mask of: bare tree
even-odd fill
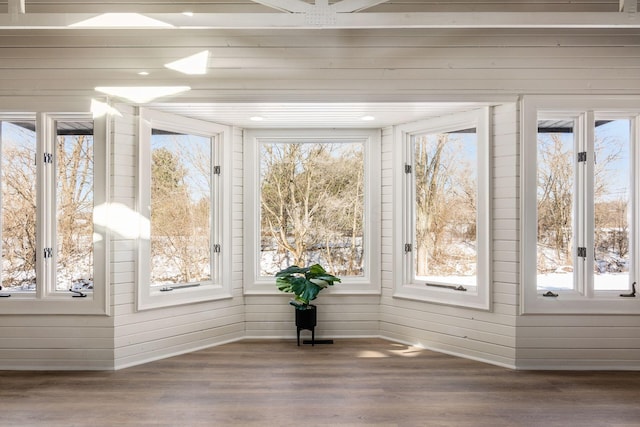
[[[414,143],[415,204],[416,274],[420,276],[428,275],[473,274],[475,262],[476,218],[476,178],[473,172],[474,167],[466,156],[462,135],[447,133],[425,135],[418,137]],[[468,246],[470,250],[466,250],[461,246]]]
[[[5,142],[2,153],[2,236],[3,260],[4,264],[2,280],[2,285],[6,287],[17,286],[25,282],[35,281],[36,245],[36,186],[35,144],[32,148],[26,146],[10,145],[7,140]]]
[[[154,149],[152,153],[151,224],[152,232],[151,249],[152,257],[155,261],[152,267],[152,281],[167,283],[189,282],[208,279],[210,275],[208,268],[210,264],[210,199],[208,191],[195,191],[187,184],[187,177],[190,172],[176,153],[164,147]],[[167,267],[171,265],[178,271],[178,275],[172,275]],[[192,200],[192,193],[202,195],[198,200]]]
[[[573,198],[573,185],[574,181],[573,170],[575,153],[572,146],[568,147],[559,133],[551,133],[538,138],[538,196],[537,200],[538,212],[538,242],[547,242],[555,250],[557,258],[565,261],[571,259],[571,243],[573,235],[572,224]]]
[[[572,258],[573,220],[575,152],[572,139],[564,139],[561,133],[543,133],[538,135],[538,170],[537,174],[538,186],[537,204],[538,224],[538,269],[542,271],[555,268],[559,265],[571,263]],[[595,251],[617,250],[619,256],[624,257],[628,250],[627,200],[623,200],[626,194],[612,194],[612,177],[617,173],[614,164],[623,157],[623,142],[614,138],[596,138],[594,144],[594,186],[593,190],[595,225]],[[543,250],[545,246],[556,253],[550,260]],[[614,229],[612,233],[606,229]]]
[[[306,265],[312,256],[320,256],[334,274],[361,274],[362,264],[362,233],[364,173],[361,147],[354,149],[351,144],[309,143],[276,143],[263,145],[261,156],[261,224],[263,241],[273,240],[287,264]]]
[[[57,173],[56,181],[57,189],[57,218],[58,262],[61,268],[66,268],[74,264],[85,263],[91,258],[92,252],[93,223],[92,219],[93,205],[93,136],[74,135],[72,136],[58,136],[57,141],[56,159]]]

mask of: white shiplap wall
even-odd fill
[[[320,296],[315,304],[318,308],[318,324],[315,330],[316,338],[367,337],[378,336],[379,324],[379,297],[368,295],[361,296],[351,295],[331,296],[326,294]],[[284,295],[265,295],[261,296],[249,295],[245,297],[247,318],[246,329],[247,337],[258,338],[295,338],[296,332],[293,307],[288,304],[290,296]],[[310,332],[304,331],[301,336],[310,337]]]
[[[132,30],[113,32],[5,31],[0,34],[0,108],[4,111],[30,111],[26,97],[37,97],[40,108],[55,111],[63,94],[88,100],[96,85],[141,85],[137,70],[155,64],[147,84],[175,84],[176,74],[163,68],[164,63],[207,47],[214,56],[208,77],[180,77],[194,88],[184,101],[269,102],[292,101],[388,101],[471,100],[523,94],[640,94],[640,39],[636,30],[370,30],[307,30],[298,32],[265,30],[152,32],[153,38]],[[374,334],[508,366],[527,368],[582,367],[637,369],[640,364],[640,317],[634,316],[517,316],[519,276],[518,128],[516,104],[507,104],[494,109],[493,289],[494,311],[484,312],[392,298],[394,266],[392,262],[392,194],[392,132],[385,128],[383,144],[382,231],[382,296],[354,297],[322,297],[319,336],[362,336]],[[111,263],[113,317],[81,316],[0,316],[0,368],[37,368],[100,369],[125,366],[243,336],[292,337],[293,321],[284,296],[242,296],[243,271],[242,258],[242,148],[240,130],[236,129],[233,162],[233,299],[137,313],[134,309],[135,263],[133,240],[113,236]],[[112,202],[135,208],[136,111],[120,106],[125,117],[115,120],[112,150]]]
[[[32,316],[2,316],[0,328],[0,370],[9,369],[42,370],[46,369],[61,370],[100,370],[111,369],[113,365],[113,319],[105,316]]]
[[[517,108],[514,102],[492,108],[492,172],[493,247],[492,274],[494,282],[492,296],[492,308],[490,312],[422,302],[393,298],[395,270],[402,267],[393,265],[393,230],[391,226],[402,219],[394,218],[393,195],[402,190],[393,187],[393,181],[386,178],[383,187],[383,241],[389,243],[383,246],[383,297],[381,303],[381,335],[386,338],[509,367],[516,366],[515,350],[518,276],[517,244],[518,240],[517,157]],[[391,176],[392,159],[399,150],[400,141],[394,141],[392,128],[387,128],[383,134],[383,176]]]
[[[242,338],[244,334],[244,308],[242,298],[242,266],[234,262],[231,278],[233,298],[204,303],[180,305],[173,307],[137,312],[135,299],[136,279],[135,269],[136,249],[135,239],[127,236],[114,236],[112,265],[113,277],[113,314],[115,319],[114,338],[114,368],[121,368]],[[114,202],[122,204],[131,211],[135,211],[137,149],[138,145],[136,109],[119,104],[118,109],[124,116],[115,120],[113,145],[112,198]],[[230,145],[233,151],[232,157],[235,168],[223,168],[233,175],[234,191],[232,198],[232,209],[241,210],[241,185],[235,184],[241,176],[241,165],[236,160],[241,157],[241,142]],[[233,237],[241,240],[242,224],[233,221]],[[234,258],[242,259],[241,245],[233,244]],[[241,133],[235,128],[232,139],[241,139]],[[235,211],[230,217],[237,218],[242,216]]]
[[[517,356],[518,368],[552,370],[557,369],[640,370],[640,316],[592,315],[580,316],[523,316],[517,319]]]

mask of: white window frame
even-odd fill
[[[381,131],[377,129],[255,129],[244,131],[244,168],[245,172],[244,199],[245,224],[244,253],[245,278],[244,295],[258,295],[281,294],[275,285],[275,278],[260,276],[259,262],[260,234],[260,141],[324,142],[328,143],[341,141],[362,142],[364,150],[364,275],[360,277],[341,277],[342,281],[339,285],[328,288],[323,292],[333,295],[379,295],[381,291],[380,274],[380,184],[380,139]]]
[[[575,289],[554,291],[558,297],[544,297],[537,287],[537,142],[538,119],[550,115],[577,118],[575,136],[582,147],[593,147],[595,117],[606,115],[631,119],[631,170],[637,171],[640,166],[640,98],[635,97],[575,96],[526,96],[521,101],[521,259],[521,280],[522,286],[520,310],[521,314],[640,314],[640,305],[637,298],[620,297],[620,291],[593,291],[593,277],[586,278],[580,273]],[[631,240],[630,244],[632,266],[629,273],[633,278],[637,273],[640,259],[638,205],[640,198],[640,173],[636,173],[631,180]],[[593,219],[590,213],[593,195],[575,190],[576,199],[580,199],[586,208],[575,212],[573,216],[582,216],[582,226],[586,227],[584,237],[587,247],[593,247],[592,241]],[[588,151],[587,172],[583,182],[590,187],[593,182],[593,149]],[[593,252],[587,249],[587,263],[593,264]]]
[[[394,217],[402,219],[394,223],[394,264],[397,268],[394,274],[394,297],[440,304],[465,307],[481,310],[491,310],[491,248],[491,214],[490,210],[491,194],[491,167],[489,106],[472,111],[395,126],[394,133],[395,148],[394,175]],[[464,292],[451,289],[426,286],[425,282],[414,280],[413,251],[405,252],[405,244],[411,244],[414,248],[414,181],[412,173],[405,173],[405,165],[413,165],[412,138],[418,134],[448,132],[475,127],[477,136],[477,171],[478,177],[477,200],[477,286],[475,292]]]
[[[222,299],[231,298],[231,232],[230,228],[231,191],[231,129],[227,126],[161,112],[140,107],[139,114],[139,144],[137,206],[140,221],[137,254],[137,295],[136,302],[137,310],[143,310]],[[207,281],[201,281],[197,287],[174,288],[171,292],[163,292],[150,286],[150,227],[151,145],[151,133],[154,128],[208,137],[212,138],[212,179],[213,193],[211,210],[212,222],[212,234],[211,245],[220,245],[220,251],[214,253],[212,248],[212,278]],[[220,174],[214,174],[213,166],[220,166]]]
[[[4,121],[13,121],[21,119],[36,121],[36,154],[38,163],[36,184],[37,188],[37,209],[36,216],[37,254],[43,254],[45,248],[56,248],[56,213],[55,200],[56,185],[55,178],[56,121],[93,121],[93,197],[94,201],[93,278],[93,291],[85,293],[86,297],[74,297],[72,292],[56,291],[56,260],[55,249],[52,258],[37,257],[36,274],[38,282],[35,292],[13,292],[9,298],[0,298],[0,311],[5,314],[65,314],[88,315],[110,315],[110,292],[108,288],[110,234],[108,228],[98,225],[98,217],[107,205],[109,191],[108,187],[109,165],[109,149],[107,141],[109,122],[106,116],[94,117],[89,113],[53,113],[15,114],[0,114],[0,119]],[[44,153],[54,154],[54,164],[44,164]]]

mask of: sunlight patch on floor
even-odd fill
[[[418,347],[410,346],[399,344],[391,344],[391,349],[382,351],[378,350],[363,350],[358,353],[357,357],[362,358],[382,358],[399,356],[404,357],[416,357],[424,350]]]
[[[389,355],[382,353],[384,352],[368,350],[364,350],[359,352],[357,357],[362,358],[382,358],[389,357]]]

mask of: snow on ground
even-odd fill
[[[627,290],[630,288],[628,271],[623,273],[594,274],[594,287],[596,291],[613,290]],[[568,273],[553,272],[555,273],[539,274],[537,280],[538,289],[545,290],[562,290],[573,289],[573,273]]]

